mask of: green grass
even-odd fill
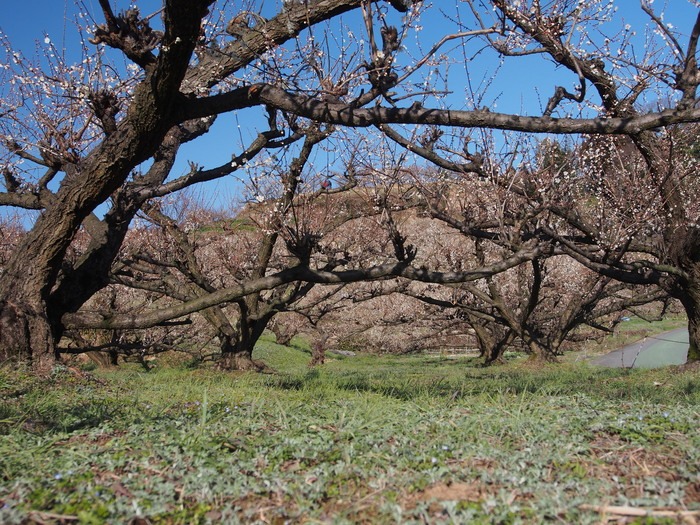
[[[202,234],[221,233],[233,231],[255,231],[259,228],[248,218],[238,218],[236,219],[225,219],[213,222],[213,223],[201,226],[196,229],[196,234]]]
[[[0,523],[41,522],[124,523],[139,515],[154,523],[282,522],[341,523],[539,523],[550,520],[568,523],[597,523],[602,517],[581,505],[629,505],[647,508],[700,509],[700,438],[697,431],[700,401],[700,376],[697,371],[596,369],[575,363],[534,368],[517,361],[501,367],[482,368],[473,360],[423,356],[343,358],[311,371],[305,366],[310,356],[303,346],[285,348],[264,339],[256,354],[280,371],[275,375],[229,374],[207,370],[166,369],[146,374],[133,368],[80,377],[63,369],[45,381],[7,371],[0,373]]]

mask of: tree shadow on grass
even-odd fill
[[[643,400],[653,402],[664,402],[672,398],[692,402],[692,396],[688,392],[695,392],[695,380],[665,385],[664,389],[659,388],[654,376],[646,372],[588,367],[571,368],[559,365],[540,370],[511,368],[503,369],[465,368],[463,362],[458,374],[450,368],[458,365],[439,360],[436,367],[428,367],[429,360],[421,364],[428,369],[410,371],[407,366],[393,372],[388,368],[369,370],[339,370],[316,372],[309,372],[305,375],[280,375],[267,384],[272,387],[287,390],[313,390],[319,388],[351,392],[365,392],[400,400],[413,400],[426,397],[452,401],[482,395],[514,395],[577,396],[581,395],[610,400]]]
[[[112,396],[104,382],[88,373],[77,372],[66,368],[57,370],[51,377],[43,378],[28,376],[24,380],[21,376],[12,391],[6,390],[0,391],[0,398],[3,402],[4,410],[0,410],[1,420],[0,433],[6,434],[18,430],[38,434],[60,432],[67,432],[99,426],[121,414],[126,407]]]
[[[113,407],[111,408],[97,404],[87,402],[68,407],[55,407],[50,410],[43,409],[38,411],[31,410],[21,418],[21,428],[25,431],[32,433],[47,433],[64,432],[69,433],[79,430],[97,427],[114,418],[120,410]]]

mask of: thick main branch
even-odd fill
[[[248,88],[251,103],[263,104],[316,121],[354,127],[366,127],[384,124],[413,124],[470,128],[483,128],[538,133],[575,134],[634,134],[679,123],[700,122],[700,109],[669,110],[620,118],[599,117],[593,118],[554,118],[546,116],[525,116],[481,110],[472,111],[426,108],[416,105],[406,108],[383,107],[357,108],[350,104],[318,100],[304,95],[291,93],[275,86],[264,84],[256,84]],[[183,119],[198,118],[226,112],[240,108],[240,93],[227,93],[191,101],[184,110]]]

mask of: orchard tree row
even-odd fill
[[[416,0],[294,0],[275,7],[253,1],[168,0],[154,13],[140,12],[138,1],[122,12],[107,0],[100,0],[101,13],[79,13],[74,26],[83,43],[71,55],[46,38],[47,51],[32,60],[5,41],[0,77],[1,207],[36,211],[32,224],[12,227],[6,213],[2,229],[3,257],[0,278],[0,359],[29,359],[38,373],[48,372],[62,352],[102,349],[124,353],[217,344],[223,368],[261,368],[251,357],[253,345],[280,312],[293,311],[319,332],[319,349],[327,339],[322,326],[335,315],[370,325],[406,322],[429,333],[470,329],[487,361],[498,360],[506,347],[517,345],[537,358],[550,358],[585,325],[606,330],[617,312],[678,299],[689,317],[690,360],[700,359],[700,281],[696,127],[700,17],[686,27],[674,27],[648,2],[623,7],[644,16],[644,31],[625,24],[614,1],[462,0],[447,10]],[[199,186],[237,179],[246,202],[237,211],[216,212],[192,204]],[[552,83],[518,93],[517,86],[532,81],[521,69],[507,69],[522,61],[555,65]],[[353,309],[391,294],[401,305],[375,319],[354,317]],[[208,152],[181,161],[210,136],[228,152],[224,162],[211,162]],[[540,102],[518,110],[499,112],[502,98],[525,96]],[[498,80],[501,70],[521,77]]]

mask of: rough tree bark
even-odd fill
[[[297,334],[297,329],[290,325],[286,325],[277,321],[270,324],[270,329],[274,334],[276,338],[276,344],[284,346],[289,346],[292,340]]]
[[[669,293],[680,301],[684,308],[688,319],[689,345],[687,363],[700,362],[700,231],[695,227],[686,227],[683,235],[678,235],[676,248],[671,254],[677,265],[685,271],[685,275],[676,279],[674,285],[669,287]]]
[[[220,337],[220,342],[221,356],[217,364],[220,369],[229,371],[234,370],[244,371],[267,372],[272,371],[263,361],[253,359],[253,353],[255,346],[262,335],[269,320],[269,317],[251,322],[244,320],[238,327],[236,338]]]
[[[57,281],[66,251],[78,229],[89,214],[122,184],[135,166],[152,156],[173,124],[180,95],[179,89],[200,33],[200,22],[212,0],[168,0],[166,9],[165,30],[162,42],[169,50],[158,55],[147,69],[146,79],[136,88],[133,102],[126,117],[95,151],[67,172],[53,204],[43,213],[15,251],[0,282],[0,324],[5,328],[0,336],[0,356],[22,355],[31,358],[36,372],[47,373],[56,359],[56,345],[61,332],[60,317],[65,312],[51,311],[48,306],[51,291]]]
[[[317,336],[311,345],[312,357],[308,365],[310,367],[314,367],[325,364],[325,359],[326,345],[330,336],[330,334],[319,331]]]

